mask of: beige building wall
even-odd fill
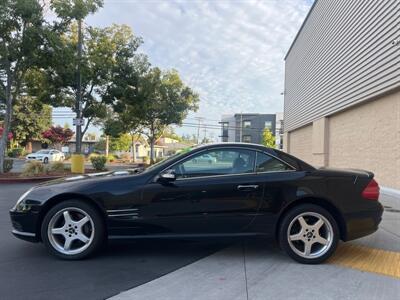
[[[329,117],[317,120],[311,125],[289,132],[287,136],[288,152],[316,166],[322,166],[326,165],[332,167],[365,169],[374,172],[377,180],[382,186],[400,189],[400,92],[396,92],[362,104]]]
[[[329,166],[358,168],[370,170],[374,172],[377,180],[382,185],[400,189],[400,93],[398,92],[367,103],[362,105],[335,115],[329,118],[329,155],[328,162]]]
[[[312,125],[308,125],[289,133],[288,140],[289,138],[288,149],[286,151],[295,156],[300,158],[305,161],[312,164],[313,163],[312,146]]]

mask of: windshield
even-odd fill
[[[41,150],[36,153],[40,154],[47,154],[51,151],[47,150]]]

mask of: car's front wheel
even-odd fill
[[[281,223],[279,231],[279,240],[281,248],[292,258],[299,262],[309,264],[317,264],[322,262],[329,258],[334,252],[337,246],[339,238],[339,231],[337,223],[330,213],[325,209],[319,206],[311,204],[305,204],[296,207],[289,211],[284,217]]]
[[[68,200],[58,204],[49,210],[44,218],[41,229],[41,233],[42,239],[45,245],[51,253],[61,258],[71,260],[81,259],[90,255],[99,249],[105,237],[105,231],[104,224],[100,215],[94,207],[80,200]]]

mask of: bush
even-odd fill
[[[47,172],[46,167],[45,169],[44,164],[38,161],[31,161],[27,162],[21,174],[23,176],[32,176],[40,174],[43,174]]]
[[[6,173],[10,172],[13,167],[13,160],[11,159],[5,159],[4,162],[4,172]]]
[[[131,158],[131,154],[129,153],[122,153],[120,157],[122,161],[123,160],[124,162],[129,161],[130,161]]]
[[[7,154],[8,154],[9,157],[16,158],[21,156],[24,155],[25,151],[24,148],[14,148],[10,150],[9,150]]]
[[[51,163],[50,167],[50,171],[54,172],[58,172],[60,173],[64,172],[64,164],[62,162],[58,161]]]
[[[90,154],[87,156],[87,159],[91,161],[92,157],[97,157],[101,156],[97,153],[94,152]]]
[[[90,160],[94,169],[98,171],[102,171],[105,170],[105,165],[107,161],[107,157],[105,156],[93,156],[89,158],[91,159]]]
[[[109,154],[107,157],[107,159],[110,163],[111,162],[115,161],[116,158],[115,157],[113,154]]]

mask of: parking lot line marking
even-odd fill
[[[379,249],[371,248],[363,246],[351,244],[340,244],[335,254],[328,262],[330,263],[363,271],[375,273],[393,277],[400,279],[400,252],[396,252]]]

